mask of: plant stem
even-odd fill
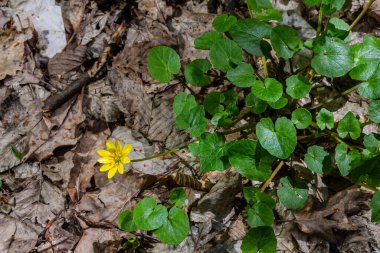
[[[323,10],[321,7],[319,10],[318,20],[318,24],[316,33],[316,37],[318,37],[321,32],[323,17]]]
[[[357,90],[360,86],[360,84],[358,84],[337,95],[323,102],[316,105],[311,106],[309,109],[310,110],[316,109],[326,104],[328,104],[334,101],[339,98],[347,95],[353,91]]]
[[[255,123],[250,123],[246,124],[238,128],[229,130],[222,132],[218,132],[223,135],[227,135],[242,131],[243,130],[249,129],[254,127],[257,124]]]
[[[350,24],[349,30],[352,30],[354,28],[364,15],[372,4],[373,4],[375,0],[370,0],[366,5],[361,12],[356,18],[351,25]]]
[[[284,161],[282,159],[280,162],[272,173],[270,177],[264,184],[261,188],[261,192],[264,192],[265,190],[269,185],[273,179],[283,166],[284,165]]]
[[[138,159],[132,159],[131,162],[139,162],[148,160],[159,157],[172,153],[177,152],[187,147],[188,147],[189,144],[193,142],[191,142],[183,146],[172,149],[169,150],[161,153],[156,154],[151,156]]]
[[[266,78],[268,77],[268,71],[266,61],[266,57],[264,56],[263,55],[261,59],[262,61],[264,73]]]

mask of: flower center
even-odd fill
[[[121,161],[121,157],[119,155],[115,155],[115,160],[116,162],[120,162]]]

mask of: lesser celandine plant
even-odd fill
[[[282,14],[273,8],[269,0],[247,0],[250,18],[241,19],[225,14],[217,16],[212,23],[214,31],[204,33],[194,41],[196,49],[209,51],[209,58],[190,61],[181,72],[180,58],[176,51],[164,45],[156,46],[150,50],[147,61],[148,71],[158,83],[167,83],[175,79],[181,80],[187,92],[181,92],[175,97],[173,105],[177,128],[188,132],[192,140],[186,145],[194,156],[199,157],[201,172],[222,171],[232,167],[247,179],[264,182],[261,188],[245,187],[242,193],[247,203],[246,220],[250,228],[242,243],[242,252],[276,252],[276,238],[272,228],[274,220],[273,209],[277,203],[263,191],[294,153],[302,158],[310,171],[322,176],[331,173],[338,173],[353,183],[376,191],[371,203],[373,223],[380,220],[380,194],[376,190],[380,185],[380,174],[379,135],[374,133],[365,135],[361,132],[364,124],[380,124],[380,39],[373,36],[365,36],[362,43],[349,46],[351,31],[374,0],[370,0],[356,20],[350,26],[344,20],[331,16],[342,8],[345,0],[305,0],[306,5],[320,7],[316,39],[303,42],[292,27],[281,24]],[[184,193],[177,189],[172,194],[169,205],[159,205],[154,198],[143,198],[133,210],[125,210],[120,214],[118,226],[125,231],[143,230],[150,231],[160,240],[169,244],[178,244],[186,238],[189,230],[189,221],[182,208]],[[369,119],[362,125],[352,111],[348,113],[336,124],[332,113],[325,108],[327,104],[356,90],[369,104]],[[317,104],[309,103],[302,107],[298,106],[297,100],[308,97],[314,86],[326,77],[334,83],[334,78],[345,77],[352,80],[352,87],[332,99]],[[301,209],[308,201],[308,190],[306,182],[293,182],[290,175],[279,178],[279,183],[276,187],[278,200],[288,209]],[[108,143],[108,151],[101,151],[102,171],[109,171],[109,178],[118,170],[122,174],[122,164],[130,161],[126,156],[130,151],[130,146],[122,148],[117,142],[115,147]],[[293,70],[292,59],[304,47],[312,52],[311,64]],[[335,147],[325,148],[319,144],[328,138],[336,143]],[[241,133],[241,138],[227,142],[225,136],[234,133]],[[261,60],[264,74],[259,74],[253,59]],[[284,71],[276,59],[289,63],[289,73]],[[310,144],[307,150],[300,148],[299,142]],[[167,153],[178,151],[181,147],[146,159],[154,158]],[[189,85],[202,88],[198,95]],[[248,124],[236,126],[244,118]],[[278,21],[276,25],[270,25],[267,21]],[[272,71],[268,70],[267,62],[271,63]],[[223,91],[215,91],[217,87],[223,87]],[[214,92],[208,91],[212,85]]]

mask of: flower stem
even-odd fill
[[[266,57],[264,56],[263,55],[261,59],[262,61],[264,73],[266,78],[268,77],[268,71],[266,61]]]
[[[261,188],[261,192],[264,192],[265,190],[269,185],[276,175],[280,170],[283,166],[284,165],[284,161],[282,159],[280,162],[272,173],[270,177],[264,184]]]
[[[353,91],[357,90],[360,86],[362,84],[358,84],[337,95],[321,103],[312,106],[308,109],[311,110],[316,109],[326,104],[328,104],[334,101],[339,98],[347,95]]]
[[[356,18],[351,25],[350,24],[349,30],[352,30],[354,28],[364,15],[372,4],[373,4],[375,0],[370,0],[366,5],[361,12]]]
[[[148,160],[163,156],[164,156],[171,153],[177,152],[187,147],[188,147],[189,144],[193,142],[191,142],[183,146],[171,149],[167,151],[153,155],[153,156],[146,157],[138,159],[132,159],[131,162],[139,162]]]
[[[223,135],[227,135],[242,131],[243,130],[249,129],[254,127],[257,124],[255,123],[250,123],[246,124],[238,128],[229,130],[222,132],[218,132]]]
[[[323,17],[323,10],[324,9],[320,8],[318,18],[318,24],[316,33],[316,37],[318,37],[321,32]]]

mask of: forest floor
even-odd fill
[[[186,88],[174,82],[162,86],[151,79],[146,67],[147,52],[153,46],[163,44],[176,49],[184,63],[207,56],[206,52],[194,48],[194,39],[211,28],[212,19],[219,13],[225,12],[243,18],[247,10],[244,1],[221,0],[131,0],[127,1],[85,0],[52,1],[48,0],[1,0],[0,6],[0,120],[0,252],[42,252],[169,252],[240,252],[241,241],[248,229],[244,221],[244,203],[241,192],[242,179],[232,170],[199,175],[197,160],[186,150],[160,158],[126,165],[128,173],[108,179],[106,174],[99,171],[97,150],[104,149],[106,140],[120,139],[124,143],[131,143],[134,149],[130,157],[136,159],[179,146],[190,138],[175,128],[175,120],[172,105],[174,96]],[[370,223],[369,199],[370,193],[360,188],[347,188],[348,184],[344,181],[312,175],[310,189],[311,198],[327,204],[320,210],[305,208],[299,212],[288,211],[282,206],[277,206],[275,228],[278,252],[380,252],[380,225]],[[131,209],[141,197],[151,196],[163,200],[167,199],[171,188],[177,183],[181,172],[214,184],[212,190],[204,191],[187,188],[187,209],[191,223],[191,234],[180,246],[168,246],[159,242],[151,234],[141,233],[130,234],[119,230],[116,224],[119,213],[125,209]],[[283,13],[285,23],[296,28],[303,40],[315,37],[318,14],[316,8],[308,8],[296,0],[282,1],[273,0],[273,5]],[[377,0],[353,32],[353,43],[361,41],[365,34],[380,36],[380,1]],[[334,116],[339,119],[349,110],[363,118],[368,116],[367,104],[354,94],[337,102]],[[338,16],[351,23],[365,3],[361,0],[349,0]],[[290,165],[303,176],[310,177],[299,157]],[[94,78],[89,78],[86,73],[96,61],[100,66]],[[61,94],[77,84],[78,89],[57,99],[47,99],[55,94]],[[139,243],[138,249],[132,249],[135,237]],[[299,62],[310,60],[306,54]],[[326,94],[331,95],[331,89],[327,86]],[[336,212],[341,216],[330,219]],[[345,85],[342,79],[342,91]]]

